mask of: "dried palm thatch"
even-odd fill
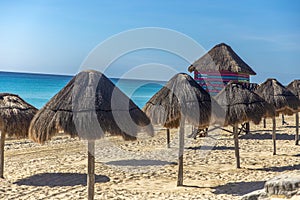
[[[296,80],[292,81],[292,82],[288,84],[287,89],[288,89],[295,95],[300,99],[300,80]]]
[[[221,91],[219,92],[215,98],[217,102],[225,111],[226,115],[225,119],[224,126],[240,124],[242,123],[251,121],[256,124],[259,124],[262,118],[266,116],[270,116],[270,117],[275,115],[274,107],[268,103],[262,98],[253,92],[249,90],[241,84],[231,82]]]
[[[49,139],[60,131],[73,136],[78,136],[84,139],[91,140],[102,138],[106,132],[115,135],[121,135],[125,139],[135,139],[136,134],[144,127],[146,132],[152,135],[153,131],[150,121],[146,115],[120,90],[102,73],[95,71],[83,71],[78,74],[39,111],[33,119],[30,126],[29,133],[30,138],[37,142],[42,143]]]
[[[291,115],[296,112],[299,109],[300,105],[300,100],[290,91],[286,88],[279,82],[275,79],[267,79],[264,83],[260,84],[255,91],[258,95],[259,95],[269,103],[275,107],[277,117],[280,113],[284,114]]]
[[[179,73],[170,79],[163,88],[156,93],[146,104],[143,109],[146,114],[151,120],[153,124],[158,124],[163,126],[167,128],[179,128],[181,118],[184,114],[184,116],[188,123],[197,126],[201,127],[205,127],[209,126],[211,118],[212,102],[213,101],[208,93],[195,82],[192,77],[187,74],[183,73]]]
[[[245,73],[251,75],[256,75],[256,73],[252,70],[250,66],[243,61],[232,49],[231,47],[223,43],[221,43],[212,48],[211,50],[196,61],[188,68],[189,72],[198,71],[226,71],[238,73]]]
[[[30,122],[36,113],[37,109],[31,105],[26,102],[21,98],[18,95],[6,93],[0,93],[0,130],[4,133],[11,137],[23,138],[28,136],[28,130],[30,123]]]

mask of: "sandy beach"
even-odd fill
[[[133,142],[126,142],[117,137],[110,137],[100,140],[96,143],[96,174],[95,199],[223,199],[240,199],[243,195],[263,187],[265,181],[277,175],[300,169],[300,146],[294,146],[295,127],[294,116],[286,117],[286,121],[290,124],[281,126],[281,118],[277,118],[277,155],[272,156],[271,120],[267,120],[267,128],[263,128],[262,124],[258,126],[251,124],[251,134],[240,134],[240,143],[241,169],[235,169],[234,143],[231,134],[220,130],[212,132],[209,137],[186,140],[184,156],[184,187],[176,187],[177,173],[177,129],[171,130],[171,149],[166,148],[166,135],[164,130],[157,131],[156,135],[152,138],[143,137]],[[0,181],[0,199],[87,199],[86,184],[87,155],[85,142],[77,138],[71,138],[67,136],[58,136],[43,145],[34,143],[28,139],[17,140],[7,139],[5,146],[5,166],[4,173],[5,179]]]

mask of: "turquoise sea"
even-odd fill
[[[48,101],[69,82],[72,78],[72,76],[59,75],[37,74],[26,73],[4,72],[0,72],[0,93],[11,93],[19,95],[22,98],[29,103],[38,108],[41,108]],[[159,81],[136,80],[132,79],[125,79],[109,78],[128,96],[141,108],[145,105],[145,104],[157,91],[161,89],[165,82]]]

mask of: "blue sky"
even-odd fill
[[[140,1],[136,0],[128,1],[90,1],[68,0],[35,0],[20,1],[13,0],[9,1],[0,1],[0,71],[15,71],[60,74],[73,74],[77,73],[83,61],[92,49],[111,36],[130,29],[146,27],[160,27],[174,30],[184,34],[198,42],[204,49],[208,50],[222,41],[228,44],[257,72],[257,76],[253,77],[253,82],[261,82],[268,77],[274,77],[285,84],[292,80],[300,77],[300,1],[294,0],[247,0],[243,1],[223,0],[211,0],[179,1],[175,0],[155,1]],[[138,52],[132,52],[114,62],[107,76],[119,77],[125,71],[137,65],[152,63],[160,63],[174,67],[176,71],[186,72],[189,63],[169,53],[157,50],[142,50]],[[159,74],[167,73],[163,71]]]

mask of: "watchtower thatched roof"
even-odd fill
[[[187,122],[196,126],[203,127],[209,126],[211,118],[212,108],[212,103],[216,104],[209,94],[194,81],[192,77],[187,74],[183,73],[177,74],[168,81],[164,87],[160,90],[148,101],[143,109],[144,111],[151,120],[153,124],[158,124],[162,125],[167,128],[179,128],[181,118],[183,114]]]
[[[288,84],[287,89],[288,89],[295,95],[300,99],[300,80],[296,80],[292,81],[292,82]]]
[[[262,118],[266,116],[275,116],[275,109],[262,98],[253,92],[252,92],[242,85],[242,84],[230,82],[222,91],[215,96],[217,102],[225,111],[226,115],[225,119],[224,126],[231,125],[236,125],[251,121],[258,125]]]
[[[28,136],[28,129],[31,121],[35,114],[36,114],[37,110],[34,106],[30,105],[17,95],[13,94],[5,93],[0,93],[0,131],[1,131],[9,136],[13,136],[19,138],[23,138]]]
[[[103,74],[99,72],[90,70],[92,71],[84,71],[79,73],[40,110],[32,120],[29,131],[30,137],[37,142],[42,143],[49,139],[60,131],[63,131],[72,136],[78,136],[83,139],[92,140],[101,138],[107,132],[113,135],[121,135],[125,139],[135,139],[137,132],[144,128],[149,134],[153,135],[153,129],[147,116],[118,88]]]
[[[260,84],[255,91],[258,95],[259,95],[269,103],[275,107],[277,116],[280,112],[281,113],[289,115],[296,113],[300,106],[300,101],[291,91],[286,88],[279,82],[275,79],[270,78],[265,81],[265,82]]]
[[[222,43],[215,46],[209,51],[199,59],[189,66],[188,70],[189,72],[198,71],[227,71],[237,73],[242,73],[252,75],[256,75],[256,73],[252,70],[250,66],[243,61],[232,49],[231,47],[224,43]]]

